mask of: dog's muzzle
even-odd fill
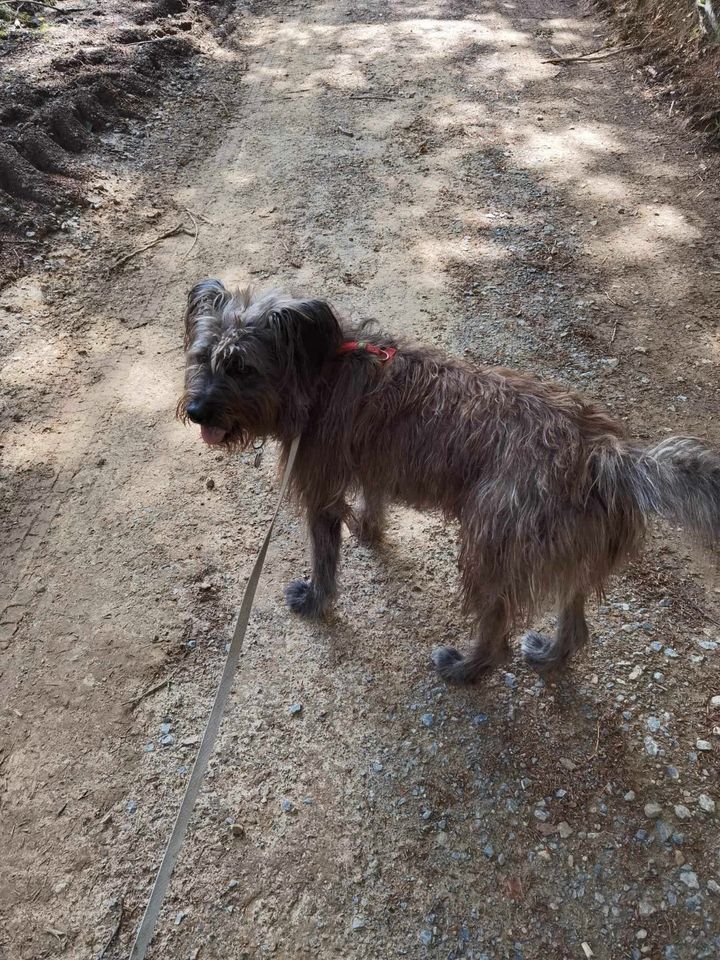
[[[216,445],[222,443],[226,435],[227,431],[221,428],[212,426],[206,423],[208,416],[208,409],[206,404],[202,400],[198,399],[189,403],[186,408],[186,413],[189,419],[201,427],[201,436],[204,442],[210,445]]]

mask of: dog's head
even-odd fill
[[[310,407],[324,366],[336,352],[342,340],[341,327],[331,307],[320,300],[296,300],[275,292],[254,298],[248,290],[232,295],[219,280],[209,279],[197,284],[190,292],[185,319],[185,340],[186,358],[185,391],[178,404],[178,417],[200,425],[203,438],[208,444],[245,447],[255,439],[271,435],[289,439],[301,429]]]

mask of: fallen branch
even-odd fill
[[[190,235],[183,222],[175,227],[159,236],[145,245],[127,254],[116,261],[109,269],[109,273],[114,272],[134,257],[157,245],[165,239],[183,233]]]
[[[199,229],[197,220],[190,210],[186,208],[184,208],[191,219],[193,223],[194,229],[194,234],[193,241],[189,250],[184,254],[182,260],[186,259],[192,252],[196,245],[199,233]]]
[[[124,910],[124,905],[122,897],[119,903],[119,915],[115,926],[108,940],[102,950],[98,955],[97,960],[103,960],[111,946],[117,937],[119,933],[123,918]]]
[[[395,100],[396,98],[391,96],[381,95],[367,95],[351,94],[348,99],[355,100],[373,100],[388,101],[390,102]]]
[[[568,56],[556,57],[542,61],[543,63],[554,64],[561,64],[575,62],[593,62],[603,60],[623,52],[638,49],[641,44],[625,44],[609,50],[603,47],[581,54]]]
[[[169,685],[172,679],[177,671],[174,671],[161,681],[150,687],[131,700],[125,702],[131,709],[138,705],[141,701]]]

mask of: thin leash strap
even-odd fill
[[[292,440],[275,510],[247,583],[231,642],[226,657],[222,673],[196,759],[141,922],[129,956],[129,960],[143,960],[153,937],[158,918],[177,859],[187,831],[188,825],[214,746],[227,700],[231,690],[248,624],[254,598],[273,530],[295,461],[300,437]]]

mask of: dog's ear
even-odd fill
[[[342,340],[342,332],[340,323],[333,309],[327,302],[320,300],[299,300],[290,302],[277,309],[273,310],[269,318],[275,334],[279,354],[287,358],[288,369],[293,369],[296,375],[316,376],[320,371],[327,360],[335,354]]]
[[[209,278],[196,283],[188,294],[185,316],[185,345],[186,349],[192,341],[198,317],[209,312],[219,313],[231,298],[231,294],[220,280]]]

